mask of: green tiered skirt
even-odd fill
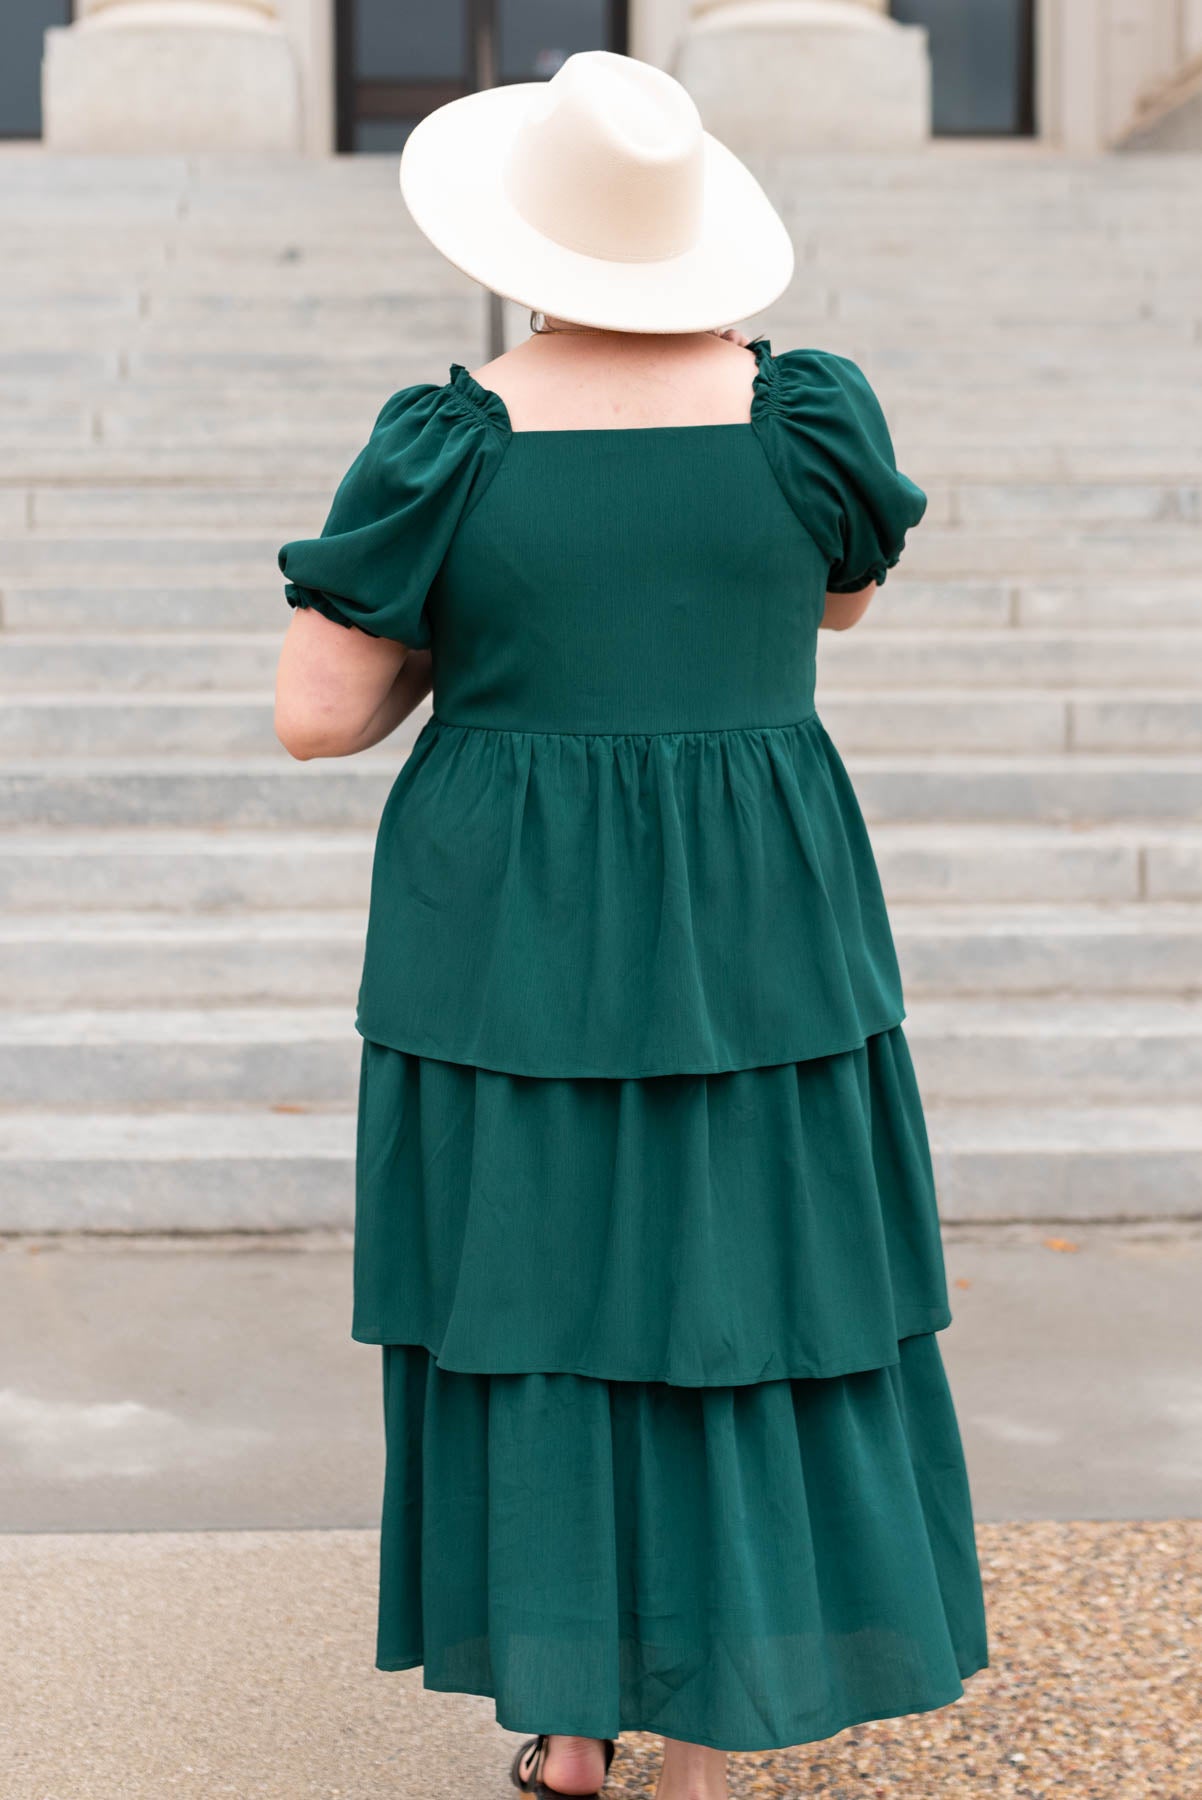
[[[925,1124],[906,1042],[899,1024],[840,1054],[711,1074],[551,1078],[500,1072],[363,1041],[359,1100],[353,1336],[383,1346],[386,1445],[376,1666],[422,1668],[425,1687],[493,1696],[499,1723],[512,1730],[610,1737],[637,1729],[735,1751],[777,1748],[828,1737],[857,1721],[927,1711],[960,1697],[964,1679],[987,1664],[986,1621],[963,1451],[936,1334],[951,1321]]]

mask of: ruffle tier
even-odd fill
[[[945,1327],[950,1315],[931,1163],[917,1084],[901,1026],[837,1056],[710,1075],[613,1080],[532,1078],[421,1058],[365,1040],[360,1057],[353,1335],[363,1342],[422,1345],[445,1370],[496,1374],[538,1370],[699,1386],[834,1375],[898,1363],[900,1339]]]
[[[904,1018],[900,978],[885,904],[863,817],[842,762],[816,714],[792,724],[708,731],[617,735],[528,732],[428,719],[391,790],[380,825],[356,1026],[365,1038],[414,1054],[516,1075],[615,1078],[720,1072],[807,1060],[853,1049]]]
[[[926,1711],[958,1699],[966,1677],[987,1664],[986,1624],[963,1449],[935,1335],[905,1338],[895,1365],[824,1380],[784,1380],[700,1389],[601,1381],[566,1373],[472,1375],[445,1371],[419,1346],[384,1348],[386,1469],[381,1542],[377,1667],[423,1667],[425,1687],[494,1696],[498,1721],[510,1730],[616,1737],[620,1731],[649,1731],[733,1751],[783,1747],[828,1737],[861,1720]],[[539,1255],[525,1284],[530,1307],[542,1305],[554,1272]]]

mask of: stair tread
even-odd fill
[[[155,1005],[104,1008],[40,1007],[0,1009],[0,1045],[65,1045],[93,1047],[129,1043],[264,1043],[278,1045],[310,1040],[346,1041],[352,1024],[349,1006],[270,1003],[249,1004],[224,1003],[201,1006]],[[1000,1034],[1049,1038],[1084,1033],[1122,1038],[1149,1034],[1192,1037],[1202,1033],[1202,996],[1064,994],[1054,997],[924,997],[912,1003],[903,1028],[909,1038]]]
[[[27,941],[32,938],[133,940],[245,936],[309,937],[316,931],[362,931],[367,907],[280,907],[249,909],[65,909],[60,913],[7,911],[0,919],[0,942]],[[1009,933],[1020,927],[1075,931],[1137,931],[1152,923],[1202,933],[1202,908],[1188,901],[1006,902],[968,900],[936,903],[898,900],[889,909],[899,927],[908,933],[938,936],[957,928]]]
[[[156,1106],[143,1111],[83,1110],[76,1112],[27,1109],[10,1113],[0,1112],[0,1162],[33,1159],[48,1161],[158,1160],[166,1156],[184,1157],[191,1161],[266,1160],[317,1155],[347,1157],[353,1155],[354,1117],[350,1109],[327,1110],[258,1106],[224,1109],[171,1110]]]
[[[156,1160],[166,1155],[218,1161],[239,1156],[256,1160],[317,1154],[352,1155],[354,1118],[351,1107],[326,1110],[263,1106],[167,1110],[157,1106],[144,1111],[82,1110],[77,1112],[26,1109],[0,1115],[0,1160],[99,1161],[114,1159]],[[1121,1148],[1202,1151],[1202,1110],[1194,1106],[1019,1106],[933,1103],[926,1110],[935,1147],[991,1150],[994,1154],[1035,1150],[1087,1150],[1101,1154]]]

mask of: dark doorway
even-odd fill
[[[71,0],[9,0],[8,4],[0,5],[0,138],[36,138],[41,136],[41,69],[44,33],[50,27],[70,24],[72,15]]]
[[[446,0],[440,5],[401,4],[396,0],[337,0],[338,148],[343,151],[396,152],[419,119],[434,108],[486,85],[547,79],[574,51],[601,48],[626,53],[628,29],[627,0]],[[485,65],[490,52],[496,63],[490,75]]]
[[[1034,130],[1034,0],[928,0],[892,0],[891,13],[899,22],[920,24],[928,27],[932,69],[932,122],[935,135],[1031,135]]]

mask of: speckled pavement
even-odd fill
[[[427,1693],[418,1671],[382,1675],[371,1660],[377,1539],[372,1531],[13,1535],[0,1539],[0,1794],[17,1800],[503,1800],[515,1736],[497,1729],[490,1699]],[[833,1800],[1053,1800],[1197,1800],[1202,1793],[1202,1719],[1198,1703],[1199,1623],[1202,1618],[1202,1521],[1030,1523],[978,1526],[991,1632],[991,1665],[969,1679],[963,1698],[931,1713],[857,1726],[825,1741],[784,1752],[731,1756],[731,1794]],[[653,1794],[658,1740],[630,1733],[621,1738],[606,1792],[618,1800]]]

